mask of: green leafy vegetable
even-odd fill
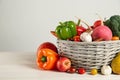
[[[112,16],[107,20],[103,23],[110,28],[113,34],[113,36],[118,36],[120,39],[120,15],[114,15]]]

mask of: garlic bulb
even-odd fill
[[[80,39],[84,42],[92,42],[92,38],[90,33],[86,32],[84,32],[80,35]]]
[[[103,67],[102,65],[101,72],[103,75],[110,75],[112,72],[112,70],[110,66],[106,65],[104,65]]]

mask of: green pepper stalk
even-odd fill
[[[56,35],[57,33],[58,38],[63,39],[61,40],[65,40],[71,38],[77,34],[76,28],[76,24],[72,21],[67,21],[63,23],[61,22],[60,21],[60,26],[59,24],[55,30]]]

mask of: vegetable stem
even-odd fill
[[[76,18],[85,24],[88,28],[89,29],[90,29],[92,28],[88,25],[89,24],[79,18],[75,16]]]
[[[41,60],[43,63],[47,61],[47,60],[46,56],[42,56]]]
[[[63,26],[65,25],[61,22],[58,23]]]
[[[81,20],[79,18],[78,21],[77,26],[79,26]]]
[[[101,21],[101,25],[104,25],[102,17],[97,13],[95,14],[98,16]]]

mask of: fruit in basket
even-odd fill
[[[118,74],[120,75],[120,53],[117,54],[117,55],[112,61],[111,65],[113,73]]]
[[[111,29],[113,36],[118,36],[120,39],[120,15],[114,15],[112,16],[107,20],[103,23],[106,25]]]
[[[64,23],[60,22],[60,26],[59,24],[55,30],[56,35],[57,33],[58,38],[63,39],[61,40],[66,40],[70,38],[71,38],[77,34],[76,25],[73,21],[65,21],[67,22],[62,22]]]
[[[64,72],[71,68],[71,62],[69,58],[65,57],[60,57],[57,62],[56,66],[59,71]]]
[[[54,51],[50,49],[46,48],[42,48],[44,49],[40,49],[37,53],[37,59],[36,57],[37,66],[41,69],[47,70],[51,70],[56,68],[56,63],[58,59],[58,54]]]
[[[56,52],[58,52],[57,48],[53,43],[49,42],[42,42],[44,43],[40,44],[37,50],[38,52],[40,49],[47,48],[48,48]]]
[[[78,74],[83,74],[87,71],[83,68],[79,68],[78,70]]]
[[[101,73],[104,75],[110,75],[112,72],[112,70],[110,66],[108,65],[103,65],[101,68]]]
[[[107,41],[112,39],[112,31],[109,29],[110,28],[104,25],[100,25],[102,26],[99,26],[94,29],[93,30],[92,37],[93,41],[100,39],[100,40]]]

